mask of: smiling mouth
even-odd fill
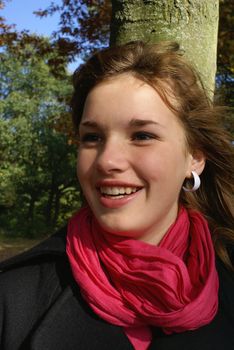
[[[135,193],[141,189],[140,187],[118,187],[114,186],[110,187],[104,186],[106,187],[100,187],[99,190],[102,196],[111,198],[115,199],[119,199],[130,195]]]

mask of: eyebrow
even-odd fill
[[[94,122],[96,121],[91,121],[87,120],[87,121],[82,122],[81,121],[80,126],[95,127],[98,127],[99,126],[98,123]]]
[[[144,126],[149,125],[160,125],[158,126],[162,125],[152,120],[140,119],[139,119],[133,118],[135,119],[131,119],[130,123],[129,121],[129,126],[134,127]],[[99,124],[97,122],[89,120],[85,121],[84,121],[79,125],[83,126],[97,128],[99,128]]]
[[[152,120],[141,119],[137,119],[135,118],[131,120],[129,124],[131,126],[139,126],[152,125],[150,124],[157,125],[162,125],[160,124],[159,123]]]

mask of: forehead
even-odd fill
[[[166,128],[170,131],[183,132],[183,127],[180,123],[177,117],[165,103],[154,88],[145,82],[129,74],[122,74],[122,75],[106,80],[94,87],[90,92],[86,100],[81,121],[81,125],[90,127],[93,126],[105,126],[105,128],[133,126],[142,126],[146,125],[145,120],[148,124],[157,125],[161,128]]]
[[[111,109],[117,106],[121,109],[122,104],[127,105],[131,109],[139,108],[141,103],[147,100],[154,100],[158,94],[154,88],[153,88],[147,83],[135,77],[132,74],[127,73],[119,75],[107,79],[99,83],[91,90],[87,96],[84,107],[85,110],[88,104],[89,108],[92,104],[99,105]]]
[[[127,73],[123,73],[112,76],[106,78],[100,82],[99,82],[89,91],[88,96],[92,94],[98,90],[105,89],[106,89],[111,86],[116,86],[120,85],[125,86],[135,86],[135,88],[139,87],[143,85],[149,85],[144,80],[137,77],[132,73],[130,72],[125,72]]]
[[[107,96],[110,91],[108,90],[118,89],[119,85],[122,89],[127,88],[133,90],[134,88],[136,94],[143,95],[143,90],[145,93],[144,99],[151,96],[156,94],[160,96],[163,101],[172,112],[178,115],[179,108],[180,104],[179,101],[180,99],[176,97],[175,92],[176,89],[173,88],[173,84],[170,80],[166,81],[166,80],[155,79],[151,77],[148,78],[144,76],[134,72],[126,72],[109,77],[98,83],[90,90],[86,97],[85,101],[84,106],[91,97],[99,95]],[[116,94],[116,100],[120,98],[120,96]]]

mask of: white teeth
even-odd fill
[[[100,192],[103,194],[110,195],[114,196],[127,194],[128,195],[137,191],[137,188],[135,187],[100,187]]]
[[[111,190],[111,194],[114,195],[118,195],[119,194],[119,190],[116,188],[112,188]]]

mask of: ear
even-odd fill
[[[193,152],[191,155],[190,163],[186,175],[187,178],[191,178],[191,172],[194,171],[199,175],[203,172],[205,166],[206,160],[205,156],[203,153],[203,152],[196,150],[198,151]]]

